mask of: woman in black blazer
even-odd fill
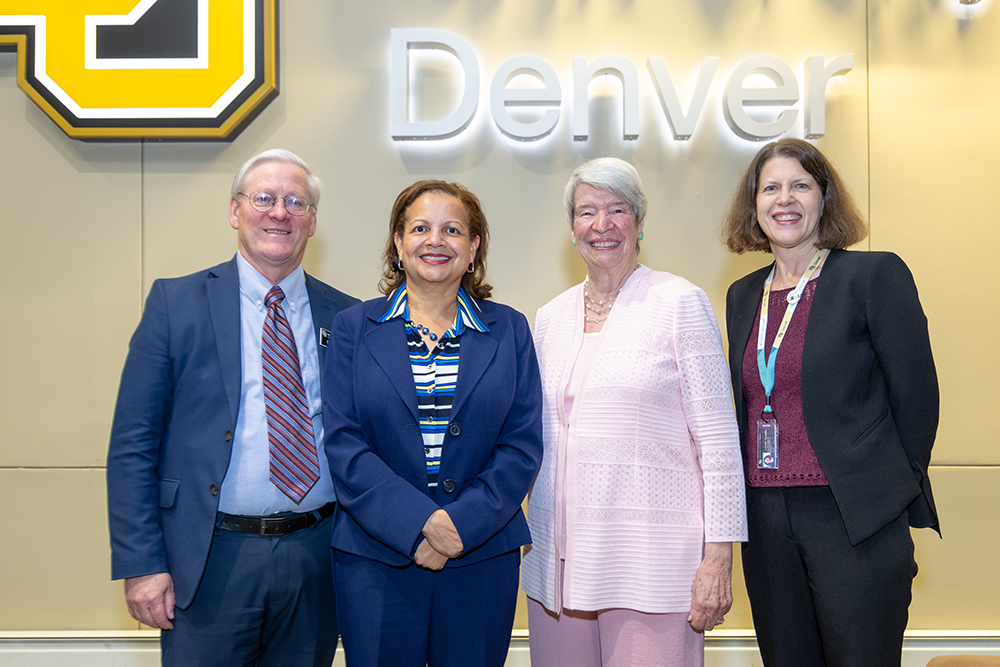
[[[899,665],[915,564],[909,526],[939,528],[927,471],[938,420],[938,387],[926,322],[911,274],[900,258],[887,252],[849,252],[842,250],[867,236],[865,223],[839,176],[823,154],[806,141],[786,138],[764,147],[746,169],[722,227],[727,248],[738,253],[760,250],[773,253],[774,263],[733,283],[726,298],[729,356],[748,487],[749,542],[743,548],[743,567],[760,649],[766,667]],[[767,336],[758,336],[762,318]]]

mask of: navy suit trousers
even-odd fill
[[[332,516],[308,528],[279,537],[226,531],[216,528],[205,573],[192,604],[186,609],[175,609],[174,628],[161,633],[163,665],[170,667],[226,666],[289,667],[330,667],[337,649],[338,631],[332,575],[332,552],[329,545],[333,521]]]
[[[519,578],[520,549],[462,567],[448,567],[436,572],[412,565],[399,567],[334,550],[335,577],[347,667],[502,667],[506,660],[514,619]]]

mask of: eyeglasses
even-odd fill
[[[314,204],[302,197],[292,195],[285,197],[277,197],[272,194],[264,192],[254,192],[249,195],[242,193],[237,194],[241,196],[246,197],[251,207],[260,212],[265,212],[271,209],[276,204],[279,199],[283,201],[285,210],[291,215],[296,216],[305,215]]]

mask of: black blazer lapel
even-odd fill
[[[746,418],[743,412],[742,376],[743,357],[752,332],[756,314],[762,294],[763,284],[770,270],[770,265],[748,275],[733,286],[729,302],[731,313],[727,321],[730,365],[732,373],[734,400],[737,407],[737,416],[745,430]]]
[[[850,295],[850,276],[843,272],[843,255],[848,251],[833,249],[824,262],[821,274],[817,280],[803,345],[802,366],[804,379],[808,370],[824,367],[843,354],[849,354],[843,334],[845,321],[864,307],[863,303],[852,302]],[[815,377],[820,387],[837,377],[825,374]],[[806,388],[803,384],[803,411],[807,409]]]

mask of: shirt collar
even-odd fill
[[[475,300],[470,298],[463,288],[459,287],[457,296],[458,308],[455,321],[450,329],[445,333],[445,337],[455,337],[462,334],[466,326],[486,334],[489,330],[479,316],[481,310]],[[400,316],[409,321],[406,284],[405,283],[387,296],[387,310],[377,321],[382,323]]]
[[[265,308],[265,297],[273,285],[244,258],[241,253],[237,252],[237,262],[239,277],[240,290],[262,312]],[[294,313],[305,302],[306,290],[304,275],[304,270],[301,264],[276,285],[281,288],[285,296],[281,307],[288,308]]]

